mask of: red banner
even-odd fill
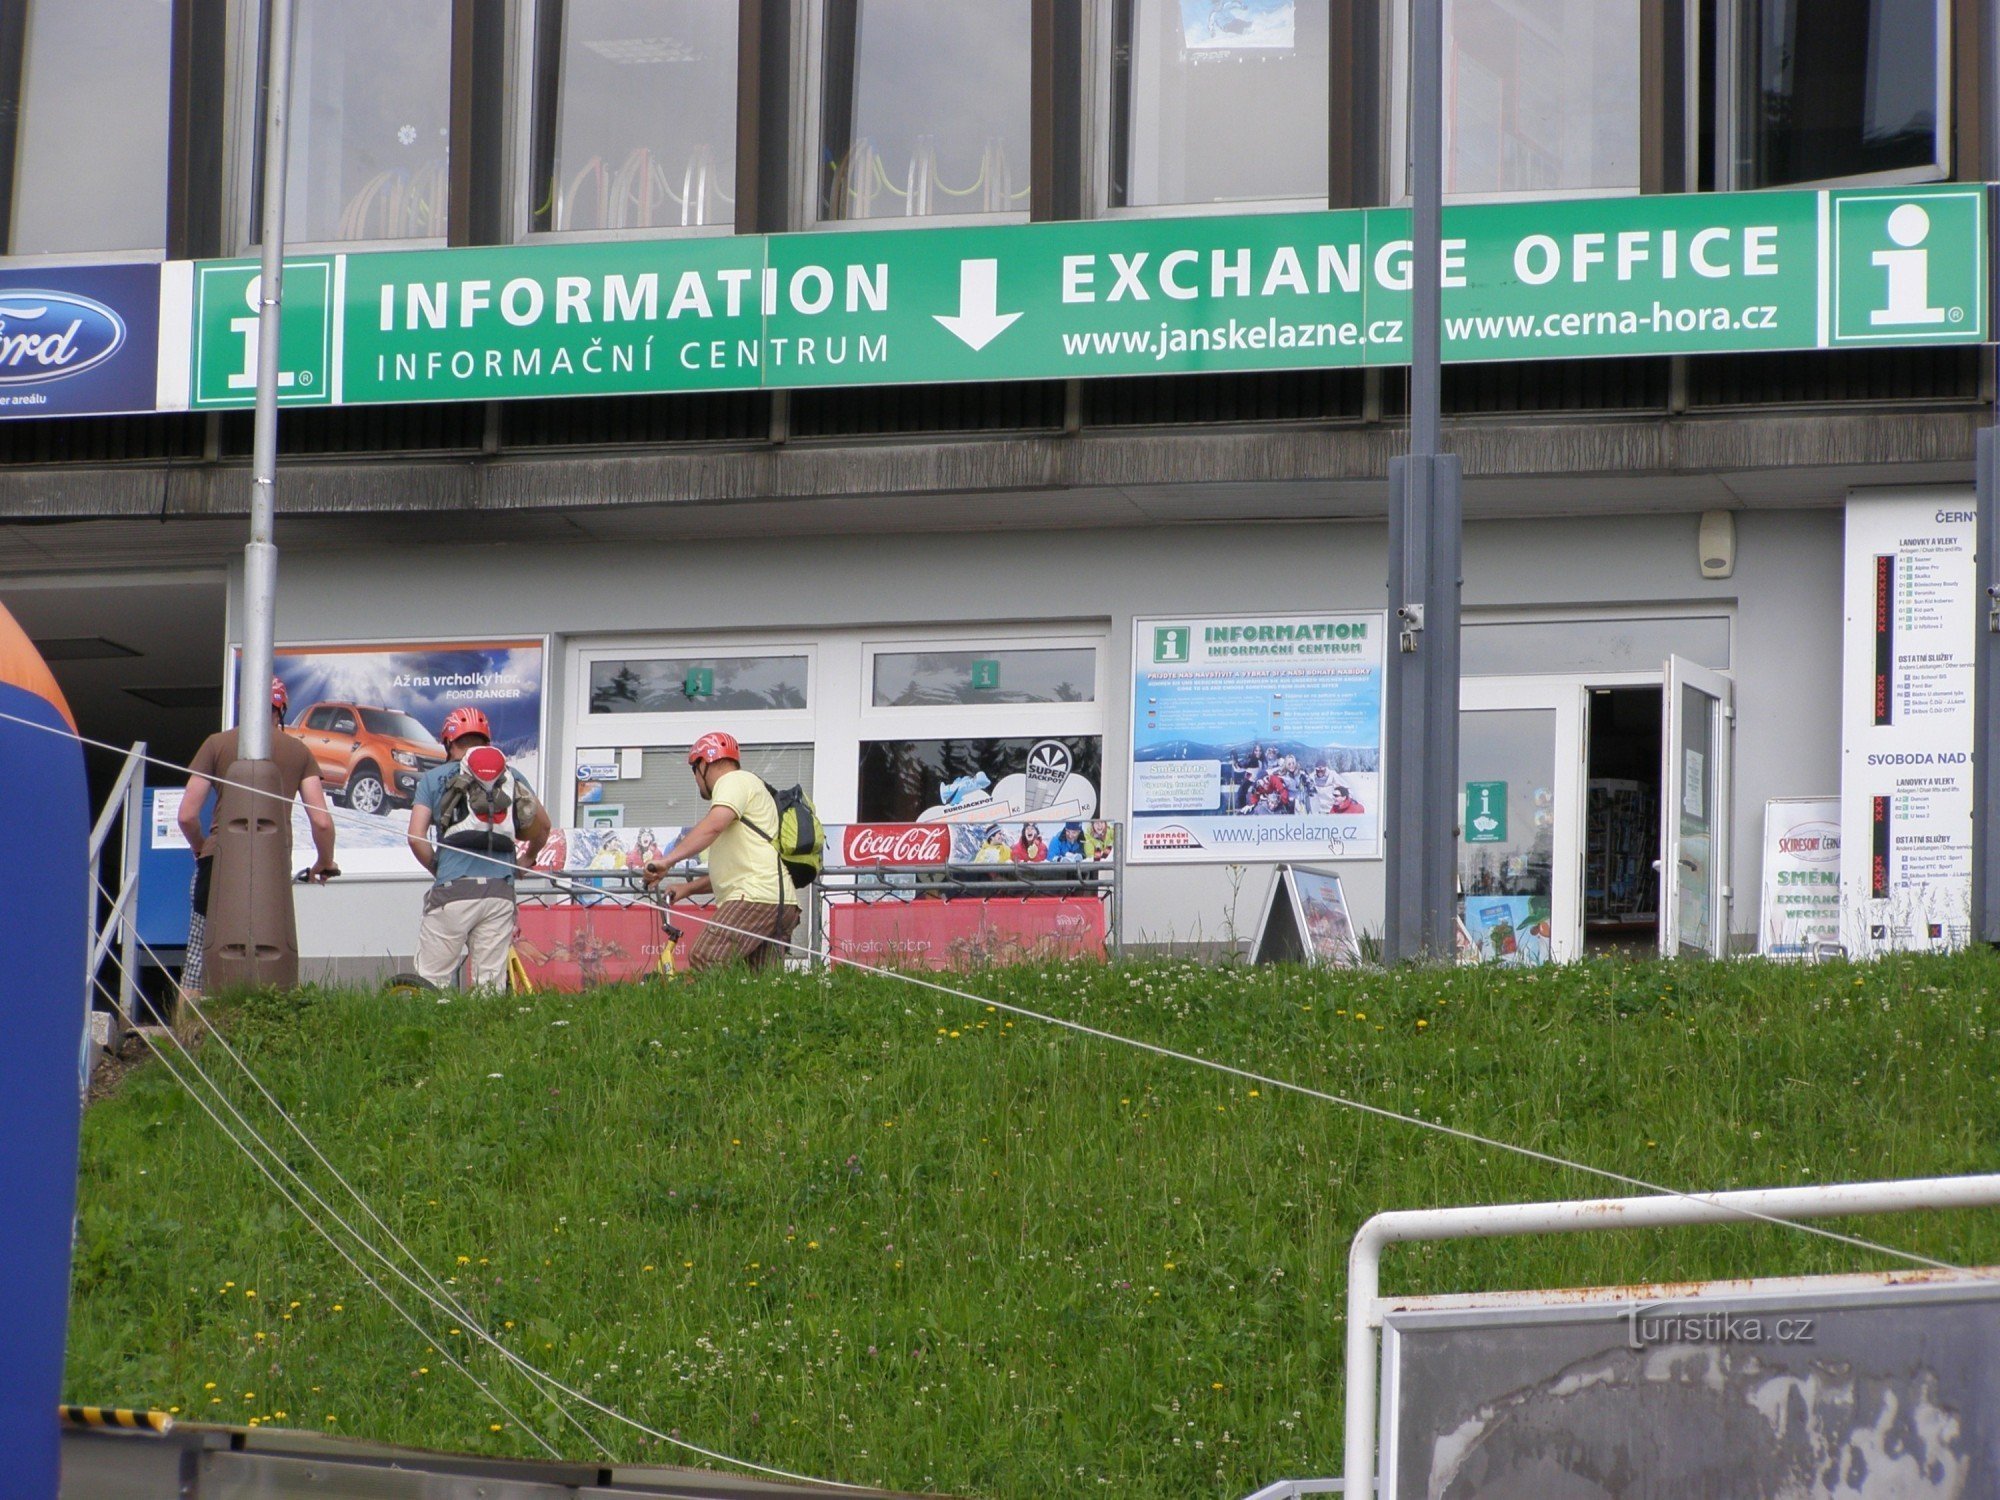
[[[566,903],[536,904],[524,902],[519,908],[515,950],[534,989],[575,992],[612,984],[642,981],[658,972],[665,941],[666,916],[656,906]],[[671,924],[682,933],[673,959],[676,971],[686,971],[688,946],[710,917],[713,907],[675,906],[671,912]]]
[[[663,914],[655,907],[640,905],[625,906],[609,902],[598,904],[563,903],[551,905],[521,904],[515,949],[534,988],[570,992],[643,979],[657,971],[664,948]]]
[[[1108,904],[1094,897],[1034,897],[836,904],[829,909],[828,945],[835,958],[876,966],[945,970],[1000,966],[1017,963],[1106,959]]]

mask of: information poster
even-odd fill
[[[1977,608],[1975,513],[1970,491],[1932,491],[1850,499],[1846,510],[1841,879],[1842,942],[1858,958],[1889,951],[1936,951],[1963,945],[1969,937],[1972,815],[1973,661]]]
[[[1769,800],[1765,810],[1759,938],[1759,953],[1770,958],[1811,959],[1839,952],[1841,940],[1840,860],[1841,854],[1840,800],[1836,797]]]
[[[1381,771],[1386,616],[1379,612],[1137,620],[1135,626],[1130,860],[1155,863],[1301,861],[1382,856]]]

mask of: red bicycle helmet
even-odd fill
[[[486,715],[478,709],[469,707],[459,707],[450,711],[443,722],[440,732],[440,743],[448,749],[455,740],[467,734],[479,734],[490,741],[493,737],[490,723]]]
[[[274,676],[271,682],[270,699],[272,706],[281,711],[288,709],[289,701],[289,696],[287,688],[281,679]]]
[[[725,759],[741,762],[741,750],[738,741],[731,735],[721,732],[709,732],[697,739],[691,747],[688,758],[690,765],[706,764]]]

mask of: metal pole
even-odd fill
[[[1381,1254],[1387,1244],[1620,1229],[1759,1222],[1753,1215],[1790,1221],[1827,1217],[2000,1206],[2000,1174],[1770,1189],[1392,1212],[1376,1215],[1363,1224],[1350,1248],[1347,1298],[1344,1472],[1348,1496],[1371,1496],[1375,1490],[1378,1296]]]
[[[1389,597],[1396,631],[1395,651],[1388,652],[1385,787],[1387,795],[1384,957],[1389,962],[1452,957],[1456,897],[1460,574],[1462,518],[1457,457],[1441,454],[1441,248],[1443,137],[1443,0],[1411,0],[1410,173],[1412,209],[1411,406],[1409,455],[1391,464]]]
[[[274,533],[284,225],[286,192],[293,0],[268,0],[268,40],[262,194],[261,274],[259,280],[258,372],[254,416],[250,538],[245,548],[243,653],[237,712],[239,755],[246,760],[269,760],[271,751],[269,684],[273,671],[274,627],[277,554]]]
[[[1977,435],[1975,575],[1981,584],[1981,595],[1975,602],[1973,717],[1973,806],[1970,934],[1973,941],[2000,945],[2000,725],[1994,722],[2000,706],[2000,406],[1996,406],[1995,425]],[[2000,0],[1987,0],[1983,15],[1986,42],[1982,79],[1985,90],[1984,153],[1986,179],[2000,175]],[[2000,342],[1995,342],[1993,373],[1995,401],[2000,404]],[[1990,246],[1996,202],[1988,190],[1988,230]]]

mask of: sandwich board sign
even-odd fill
[[[1358,967],[1363,961],[1338,874],[1290,864],[1279,866],[1259,926],[1252,962],[1259,964],[1287,962],[1332,967]]]

